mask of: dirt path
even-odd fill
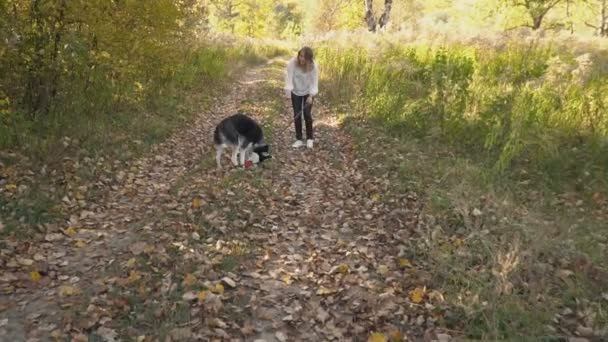
[[[418,204],[414,194],[391,194],[389,181],[368,176],[365,161],[354,156],[347,136],[339,129],[331,112],[318,103],[316,109],[316,147],[312,150],[292,150],[292,129],[283,130],[289,123],[289,107],[281,98],[282,61],[247,71],[231,94],[220,100],[212,113],[203,113],[194,125],[155,148],[151,155],[135,162],[131,168],[115,175],[104,198],[72,218],[60,232],[47,235],[46,243],[11,246],[2,254],[10,268],[0,278],[5,293],[0,298],[0,335],[3,341],[41,340],[112,341],[262,340],[267,341],[365,341],[377,331],[376,340],[420,337],[444,339],[447,335],[434,336],[436,306],[418,301],[416,287],[427,282],[429,275],[416,266],[408,252],[412,234],[420,228]],[[224,116],[242,108],[264,124],[274,157],[266,166],[245,170],[228,169],[228,157],[223,172],[216,172],[210,136],[214,125]]]

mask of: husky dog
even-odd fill
[[[264,141],[263,133],[259,124],[254,120],[248,116],[240,112],[223,119],[216,127],[214,133],[214,142],[216,150],[216,159],[217,167],[221,169],[221,159],[224,148],[229,147],[232,149],[231,161],[235,166],[244,165],[246,160],[250,160],[255,164],[260,163],[267,159],[271,158],[269,151],[269,147]]]

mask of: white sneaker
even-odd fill
[[[292,147],[297,148],[301,147],[302,145],[303,147],[303,142],[300,140],[296,140],[296,141],[292,146]]]
[[[311,139],[308,139],[307,142],[307,148],[311,149],[313,148],[313,144],[315,142]]]

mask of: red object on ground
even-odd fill
[[[252,166],[253,166],[253,161],[249,160],[247,160],[244,165],[245,170],[246,169]]]

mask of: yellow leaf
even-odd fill
[[[30,272],[30,279],[35,282],[38,282],[41,278],[42,277],[38,271],[34,271]]]
[[[287,284],[288,285],[292,283],[293,281],[291,275],[287,274],[285,274],[281,276],[281,280]]]
[[[342,264],[338,266],[337,271],[342,274],[347,274],[349,271],[350,270],[348,265],[346,264]]]
[[[459,247],[462,246],[463,242],[463,240],[459,238],[456,238],[453,243],[455,247]]]
[[[415,303],[421,303],[423,300],[426,290],[425,288],[418,287],[411,291],[409,291],[409,296],[411,301]]]
[[[200,203],[200,199],[198,198],[194,198],[192,201],[192,207],[193,209],[197,209],[199,208],[201,204]]]
[[[386,336],[383,333],[375,332],[371,334],[368,339],[367,342],[388,342],[388,340]]]
[[[142,277],[140,272],[133,270],[131,271],[130,272],[129,276],[127,279],[127,283],[132,283],[137,281],[141,279],[141,277]]]
[[[15,184],[7,184],[5,187],[6,191],[11,192],[15,192],[17,189],[17,185]]]
[[[376,201],[380,201],[381,196],[379,195],[381,194],[376,194],[371,198]]]
[[[203,302],[205,300],[209,293],[209,291],[203,290],[204,291],[200,291],[197,295],[199,302]]]
[[[324,295],[331,294],[336,292],[336,290],[327,288],[322,286],[315,292],[319,295]]]
[[[218,283],[218,284],[214,287],[209,290],[213,293],[218,294],[220,295],[224,293],[224,289],[223,285]]]
[[[193,285],[197,282],[197,278],[193,275],[191,274],[187,274],[184,278],[183,283],[184,285],[189,287]]]
[[[399,259],[399,265],[402,267],[412,267],[412,265],[410,261],[408,259],[402,258],[403,259]]]
[[[87,246],[87,243],[85,241],[81,240],[77,240],[75,243],[75,246],[79,248],[82,248]]]
[[[72,237],[77,234],[77,232],[74,228],[74,227],[71,226],[69,227],[63,231],[65,234],[71,237]]]
[[[132,258],[128,260],[126,264],[127,268],[131,268],[135,266],[136,262],[136,259],[134,258]]]

